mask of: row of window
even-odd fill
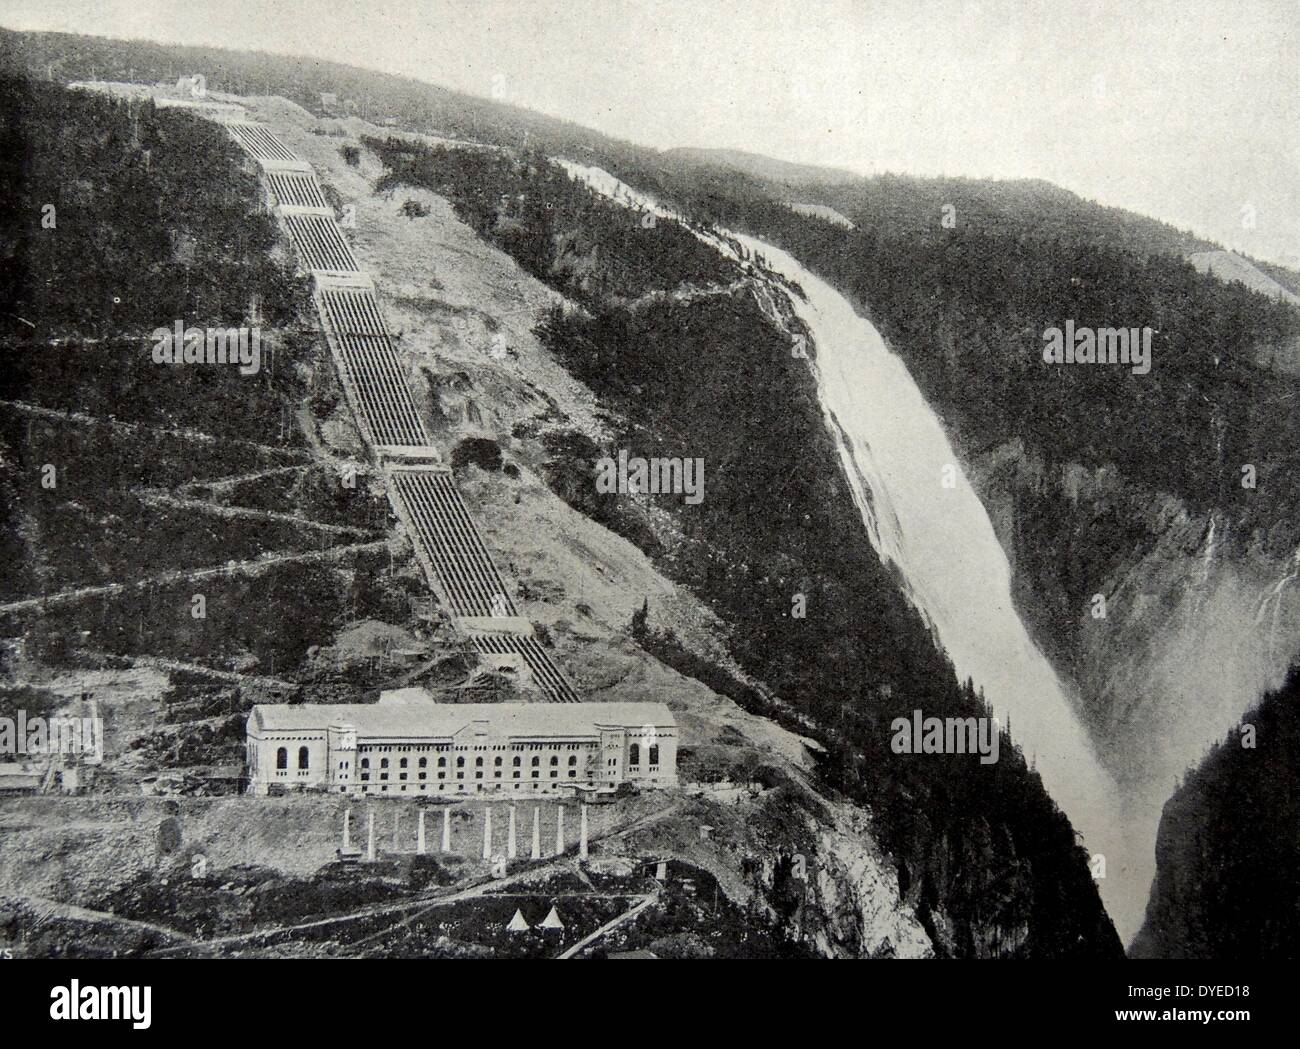
[[[289,754],[288,748],[279,747],[276,756],[276,770],[284,770],[288,768]],[[309,766],[309,747],[303,746],[298,748],[297,765],[298,770],[307,770]],[[641,749],[638,744],[631,744],[629,751],[629,764],[634,767],[640,765]],[[656,766],[659,762],[659,745],[651,745],[648,749],[648,764]],[[370,757],[363,757],[360,762],[360,769],[370,769]],[[427,768],[428,758],[422,757],[418,759],[418,768]],[[456,768],[463,768],[465,764],[465,757],[456,757]],[[409,764],[408,758],[403,757],[399,761],[399,768],[406,769]],[[389,758],[381,758],[379,767],[386,770],[389,766]],[[437,767],[446,768],[446,757],[439,757],[437,761]],[[553,755],[549,761],[552,767],[559,765],[559,757]],[[577,755],[568,758],[568,765],[572,767],[577,765]],[[512,760],[512,767],[521,766],[521,757],[515,756]],[[531,760],[531,767],[537,767],[540,763],[540,757],[534,756]],[[475,767],[482,768],[485,760],[479,756],[475,761]],[[493,766],[500,767],[503,761],[502,757],[495,757]]]
[[[502,791],[506,785],[502,783],[487,784],[480,782],[473,787],[476,792]],[[381,792],[389,792],[390,784],[362,784],[359,789],[361,793],[368,793],[374,790]],[[534,791],[541,790],[545,784],[538,782],[527,784],[516,782],[511,785],[512,790],[521,790],[526,786]],[[392,788],[406,793],[409,787],[414,790],[415,784],[392,784]],[[438,793],[451,789],[451,784],[436,784],[434,788]],[[455,786],[455,792],[468,792],[469,784],[460,783]],[[421,791],[427,791],[430,785],[426,783],[420,783],[417,788]],[[351,788],[339,786],[338,791],[343,794]],[[595,780],[587,780],[586,786],[595,787]],[[552,785],[545,785],[548,791]],[[559,783],[552,786],[558,787]]]
[[[360,762],[360,768],[368,770],[371,766],[369,757],[363,757]],[[381,758],[378,767],[385,770],[391,766],[388,758]],[[401,758],[398,767],[405,770],[410,766],[407,758]],[[421,757],[418,761],[418,767],[423,769],[428,767],[428,759]],[[462,768],[466,765],[464,757],[457,757],[456,762],[456,768]],[[521,758],[517,756],[512,759],[512,767],[521,767]],[[438,758],[437,763],[437,768],[446,768],[446,758]],[[576,756],[569,756],[568,765],[573,768],[578,762]],[[537,767],[540,763],[540,759],[537,755],[531,759],[531,767]],[[484,759],[480,757],[475,759],[475,767],[480,768],[484,766]],[[556,766],[560,763],[558,756],[552,756],[550,760],[550,766]],[[504,761],[500,756],[494,759],[494,767],[501,767]]]
[[[363,770],[360,774],[360,778],[363,782],[370,781],[371,773]],[[380,781],[388,781],[390,773],[381,771],[377,774]],[[578,772],[577,768],[569,768],[568,773],[568,778],[576,778]],[[428,776],[428,772],[421,772],[417,774],[418,780],[424,781]],[[437,773],[437,780],[445,780],[448,773],[441,771]],[[531,773],[531,778],[535,779],[540,778],[540,770],[534,769]],[[398,781],[404,781],[408,779],[408,773],[398,773]],[[554,768],[550,772],[550,778],[558,778],[559,770]],[[483,779],[485,774],[481,771],[475,771],[474,779]],[[521,779],[521,771],[515,771],[511,773],[513,779]],[[455,778],[462,781],[465,777],[465,772],[457,772]],[[494,779],[502,778],[503,773],[496,770],[493,774]]]
[[[429,744],[411,744],[387,745],[363,744],[360,749],[376,753],[390,753],[395,750],[439,752],[457,750],[480,752],[512,750],[517,751],[554,749],[569,750],[582,750],[594,745],[588,742],[577,742],[565,743],[548,742],[544,743],[479,745]]]

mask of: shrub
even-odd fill
[[[470,463],[490,472],[500,471],[502,467],[502,458],[499,443],[491,438],[466,438],[458,443],[452,451],[451,462],[453,469],[459,469]]]

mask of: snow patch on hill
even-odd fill
[[[833,208],[826,205],[795,202],[787,203],[792,211],[802,215],[819,219],[851,230],[856,228],[848,218]]]
[[[1227,250],[1215,250],[1188,254],[1187,258],[1199,272],[1208,273],[1226,282],[1238,282],[1271,298],[1279,298],[1296,306],[1300,306],[1300,297],[1284,287],[1241,255]]]

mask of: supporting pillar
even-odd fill
[[[516,809],[513,805],[509,807],[508,824],[507,851],[507,855],[509,859],[515,859],[517,855],[516,816]]]
[[[555,847],[555,856],[563,855],[565,850],[564,829],[564,806],[557,806],[557,817]]]
[[[579,856],[582,860],[588,858],[588,807],[585,803],[580,806],[580,831]]]
[[[426,813],[424,809],[418,810],[417,837],[417,854],[422,855],[426,853],[425,822]]]
[[[441,842],[441,853],[448,853],[450,850],[450,808],[444,808],[443,822]]]
[[[491,811],[490,807],[485,806],[484,813],[482,859],[487,860],[491,860],[492,829],[491,828]]]
[[[350,820],[351,812],[350,807],[345,809],[343,821],[342,838],[342,848],[345,853],[350,850]]]
[[[368,833],[367,860],[373,862],[375,859],[374,812],[373,810],[368,813]]]
[[[533,819],[532,830],[531,851],[530,855],[533,860],[537,860],[541,858],[540,836],[540,807],[535,807]]]

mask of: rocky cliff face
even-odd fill
[[[810,847],[808,855],[789,853],[788,846],[773,836],[764,839],[753,879],[791,935],[826,957],[922,958],[934,956],[932,941],[915,913],[915,901],[903,899],[894,866],[875,843],[868,816],[861,809],[842,803],[828,803],[805,815],[801,829]]]
[[[1079,706],[1115,775],[1134,786],[1166,790],[1269,688],[1277,686],[1300,642],[1300,591],[1294,585],[1297,570],[1296,529],[1291,521],[1251,527],[1240,512],[1192,509],[1176,498],[1132,483],[1112,468],[1086,469],[1074,463],[1047,469],[1016,440],[975,458],[975,480],[1013,566],[1017,599],[1052,658],[1075,681]]]

